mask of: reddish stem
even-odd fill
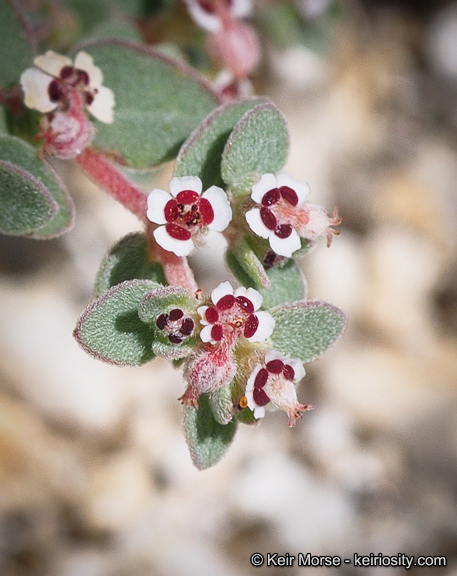
[[[99,153],[89,148],[76,157],[76,162],[86,173],[92,180],[102,188],[145,223],[148,222],[146,215],[147,207],[147,197],[143,191],[136,186],[127,178],[117,170],[115,166]]]
[[[148,238],[150,258],[159,260],[163,268],[164,274],[167,281],[170,285],[174,285],[181,286],[193,293],[199,289],[192,271],[189,265],[186,257],[178,257],[172,252],[167,251],[161,248],[154,239],[153,232],[153,226],[149,221],[146,230],[147,238]]]

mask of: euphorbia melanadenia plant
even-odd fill
[[[238,423],[258,424],[269,409],[285,410],[291,428],[310,405],[298,402],[296,386],[305,375],[304,364],[313,360],[336,341],[347,323],[343,312],[329,303],[306,299],[305,282],[296,263],[324,236],[329,244],[340,221],[336,210],[330,218],[322,207],[308,202],[309,186],[282,171],[288,152],[288,129],[283,115],[268,98],[235,99],[229,102],[193,69],[137,42],[111,39],[88,40],[65,57],[51,50],[34,57],[26,17],[11,0],[0,0],[0,14],[16,27],[15,60],[23,66],[16,73],[0,66],[4,123],[0,137],[0,229],[5,233],[46,239],[65,232],[73,222],[73,205],[64,185],[45,158],[50,155],[73,161],[91,178],[138,217],[144,229],[123,238],[104,257],[95,282],[94,299],[79,317],[74,333],[77,342],[93,357],[118,366],[141,365],[162,355],[182,370],[186,385],[182,395],[184,432],[194,464],[201,470],[216,463],[233,439]],[[226,236],[226,263],[239,285],[226,280],[204,294],[197,284],[186,256],[197,252],[211,230]],[[125,175],[125,168],[149,169],[175,157],[174,174],[167,189],[143,190]],[[42,140],[38,151],[19,130],[19,117],[36,113],[35,134]],[[222,29],[234,26],[222,2],[217,11],[209,10],[210,19],[224,13]],[[208,12],[207,0],[201,5]]]

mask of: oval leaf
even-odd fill
[[[246,112],[264,101],[263,99],[251,99],[243,101],[225,104],[213,111],[193,133],[183,145],[177,157],[174,176],[186,176],[190,175],[197,176],[202,180],[204,189],[212,185],[224,186],[221,175],[221,161],[224,148],[228,138],[233,129]]]
[[[103,72],[105,85],[113,90],[116,102],[114,110],[114,121],[111,125],[96,121],[97,133],[93,145],[100,150],[115,157],[122,163],[135,168],[146,168],[157,165],[176,156],[182,143],[219,102],[216,95],[205,80],[186,65],[164,55],[147,46],[123,40],[107,39],[85,43],[77,47],[91,54],[95,63]]]
[[[24,13],[21,8],[19,2],[15,2],[10,0],[0,0],[0,86],[6,86],[18,81],[22,72],[31,65],[33,54],[31,38],[31,32]]]
[[[287,126],[284,116],[274,104],[269,101],[259,105],[247,112],[234,128],[223,151],[221,166],[222,178],[235,195],[247,195],[250,191],[252,186],[261,175],[268,172],[277,173],[285,164],[288,154],[289,139]]]
[[[74,221],[74,204],[63,182],[49,163],[38,158],[36,148],[14,136],[0,136],[0,160],[10,163],[37,180],[48,192],[54,200],[58,208],[53,217],[47,224],[35,230],[31,237],[37,239],[47,239],[59,236],[71,228]]]
[[[96,278],[94,290],[94,296],[97,298],[112,287],[126,280],[141,279],[151,280],[159,284],[167,284],[160,262],[150,262],[148,258],[147,239],[145,235],[141,233],[132,233],[120,240],[106,255],[102,261]]]
[[[0,232],[11,235],[27,235],[47,224],[58,210],[58,206],[46,188],[34,177],[8,162],[0,161]]]
[[[203,470],[212,466],[217,463],[227,450],[235,435],[237,424],[235,419],[225,425],[221,425],[215,420],[206,394],[202,394],[199,398],[199,408],[191,407],[184,407],[183,428],[186,440],[193,463],[199,470]]]
[[[116,365],[140,365],[153,358],[152,345],[154,338],[154,332],[149,326],[141,321],[138,316],[138,306],[143,297],[150,291],[159,287],[155,282],[144,280],[133,280],[124,282],[115,286],[88,306],[79,319],[73,334],[77,341],[86,352],[97,359]]]
[[[290,357],[299,359],[303,362],[309,362],[315,359],[337,341],[345,329],[347,321],[346,315],[338,308],[331,304],[319,301],[302,301],[276,307],[268,310],[277,322],[271,338],[275,349]]]

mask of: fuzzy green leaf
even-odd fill
[[[186,176],[190,175],[197,176],[202,180],[204,189],[212,185],[224,186],[221,175],[221,164],[222,154],[228,138],[233,129],[246,112],[265,100],[259,99],[251,99],[243,101],[225,104],[213,111],[191,135],[183,145],[177,157],[174,176]]]
[[[48,223],[57,211],[58,207],[53,198],[40,181],[11,163],[0,160],[0,232],[11,235],[25,235],[30,234]]]
[[[141,321],[138,315],[138,305],[145,295],[159,286],[155,282],[147,280],[132,280],[116,285],[90,304],[79,318],[74,332],[74,336],[83,349],[89,354],[98,359],[116,365],[140,365],[153,358],[152,345],[154,338],[154,332],[149,326]]]
[[[183,419],[183,427],[186,440],[193,463],[199,470],[203,470],[212,466],[217,463],[227,450],[235,435],[237,424],[234,420],[225,425],[219,424],[214,418],[207,395],[204,394],[199,397],[199,406],[198,410],[193,407],[185,407]]]
[[[276,322],[275,328],[271,338],[275,349],[290,357],[299,359],[303,362],[309,362],[315,359],[337,341],[345,329],[347,321],[346,315],[337,307],[329,303],[318,301],[301,301],[276,307],[269,310]]]
[[[226,260],[229,268],[242,286],[256,288],[261,294],[263,298],[263,302],[262,307],[268,309],[283,304],[289,303],[303,299],[306,295],[306,282],[297,266],[293,260],[289,260],[283,265],[270,268],[265,271],[266,276],[269,282],[269,286],[263,286],[254,280],[253,276],[249,275],[238,258],[236,253],[229,249],[226,251]]]
[[[225,426],[231,421],[233,413],[233,406],[231,385],[227,385],[219,388],[210,394],[208,398],[211,409],[216,422]]]
[[[262,263],[257,256],[246,239],[241,239],[231,248],[227,249],[226,256],[226,261],[232,272],[244,286],[250,286],[259,289],[263,287],[268,288],[270,284],[270,280]]]
[[[101,69],[104,75],[104,84],[113,90],[115,96],[114,121],[111,125],[96,121],[97,135],[93,143],[94,147],[115,157],[119,157],[120,163],[137,168],[148,168],[159,164],[176,156],[182,143],[218,103],[217,97],[205,80],[184,64],[170,58],[147,46],[123,40],[106,39],[85,43],[77,47],[93,55],[95,64]]]
[[[30,40],[30,30],[19,2],[8,0],[0,0],[0,86],[6,86],[18,81],[22,72],[31,65],[33,53]]]
[[[148,262],[147,240],[145,235],[141,233],[132,233],[120,240],[106,255],[102,261],[96,278],[94,290],[94,297],[98,297],[115,285],[127,280],[140,279],[151,280],[159,284],[167,284],[161,264],[157,262]]]
[[[117,18],[113,18],[102,22],[95,26],[90,32],[88,39],[113,38],[122,39],[140,43],[142,40],[141,34],[138,28],[130,21]]]
[[[57,206],[57,210],[54,213],[53,217],[44,224],[34,230],[30,237],[37,239],[46,239],[56,237],[67,231],[72,227],[74,219],[74,206],[71,198],[61,179],[49,163],[38,158],[36,148],[16,137],[3,135],[0,139],[0,159],[15,166],[22,172],[37,180],[40,184],[52,197]]]
[[[248,195],[254,182],[266,172],[277,173],[285,164],[288,154],[289,139],[287,126],[284,116],[272,102],[266,101],[246,113],[234,128],[227,142],[222,155],[221,170],[223,179],[235,195]]]

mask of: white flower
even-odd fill
[[[247,382],[245,393],[247,405],[253,412],[255,419],[264,418],[266,406],[269,405],[287,412],[289,417],[289,426],[293,427],[303,411],[312,409],[312,406],[299,404],[297,397],[295,383],[299,382],[305,375],[303,364],[299,360],[291,359],[276,351],[272,350],[266,354],[263,364],[257,364]]]
[[[160,189],[155,189],[149,194],[147,216],[150,221],[160,225],[153,233],[158,244],[167,251],[173,252],[178,256],[187,256],[193,250],[195,240],[199,241],[209,229],[220,232],[227,227],[232,217],[232,211],[226,193],[220,187],[212,186],[202,194],[202,183],[199,177],[193,176],[175,177],[169,183],[170,193]]]
[[[211,300],[215,306],[202,306],[197,309],[201,317],[200,323],[205,327],[200,331],[200,336],[203,342],[214,344],[223,341],[229,345],[233,345],[237,338],[243,336],[251,342],[263,342],[271,336],[276,322],[269,312],[257,310],[261,307],[263,299],[260,293],[254,289],[241,287],[234,290],[229,281],[222,283],[211,292]]]
[[[44,55],[37,56],[34,60],[35,67],[27,69],[22,73],[20,81],[25,96],[24,101],[26,106],[44,113],[49,113],[59,107],[64,109],[68,106],[71,94],[79,93],[83,104],[95,118],[105,123],[112,123],[113,119],[114,95],[112,90],[102,85],[103,75],[100,69],[94,65],[92,57],[88,54],[82,51],[77,54],[73,63],[71,59],[51,51],[47,51]]]
[[[223,26],[223,21],[228,18],[233,19],[238,19],[248,17],[252,12],[252,0],[186,0],[189,12],[194,21],[202,28],[210,32],[219,32]]]
[[[288,257],[301,248],[301,238],[311,242],[326,233],[329,243],[331,236],[339,233],[330,227],[338,224],[342,221],[335,210],[333,217],[329,217],[323,208],[317,205],[306,202],[310,189],[306,182],[298,182],[289,175],[283,172],[276,176],[270,173],[264,174],[258,183],[253,186],[251,197],[260,207],[255,207],[248,211],[245,216],[252,231],[259,236],[268,240],[272,251],[281,256]]]

